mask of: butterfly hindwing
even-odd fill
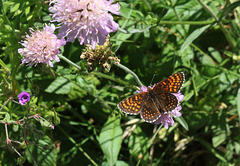
[[[159,111],[162,113],[168,113],[174,110],[179,104],[179,102],[176,96],[170,93],[163,93],[160,95],[156,95],[155,99],[157,102],[158,104],[159,102]]]
[[[185,80],[185,76],[183,72],[180,72],[176,73],[166,78],[160,82],[155,85],[153,89],[157,94],[160,93],[165,93],[163,92],[172,93],[178,93],[182,86]]]
[[[129,114],[135,114],[133,115],[139,114],[139,113],[141,109],[142,104],[144,100],[147,96],[147,92],[143,92],[139,93],[135,95],[129,97],[123,100],[118,104],[118,108],[123,112]]]
[[[161,114],[158,109],[156,103],[155,104],[154,99],[149,97],[143,104],[140,115],[141,115],[141,118],[145,121],[149,123],[152,123],[156,121],[161,115]]]

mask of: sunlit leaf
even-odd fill
[[[101,131],[99,138],[99,143],[102,150],[107,159],[109,165],[112,166],[116,164],[118,157],[119,152],[121,147],[122,139],[122,130],[120,124],[120,118],[118,117],[110,117],[106,123],[104,125]]]
[[[202,27],[198,29],[197,29],[188,36],[184,42],[181,47],[180,52],[183,52],[193,41],[201,35],[204,31],[210,27],[210,25],[207,25]]]

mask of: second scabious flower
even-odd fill
[[[38,28],[35,32],[34,30],[30,28],[30,35],[26,34],[26,39],[20,44],[25,47],[23,48],[18,49],[18,53],[24,56],[22,60],[22,64],[26,63],[30,66],[36,65],[40,63],[46,64],[53,68],[52,60],[54,60],[58,63],[60,61],[57,55],[59,52],[59,48],[67,43],[64,39],[65,38],[60,39],[59,40],[55,34],[54,35],[55,27],[53,24],[49,26],[45,24],[42,31],[41,32]]]
[[[52,5],[48,10],[53,13],[52,15],[53,21],[59,22],[61,26],[59,29],[58,37],[62,38],[63,37],[67,37],[67,42],[74,42],[77,37],[80,43],[81,44],[90,44],[94,50],[97,44],[103,45],[108,34],[117,30],[119,26],[113,19],[111,13],[118,15],[121,13],[119,11],[120,7],[118,3],[112,4],[114,0],[55,0],[50,0],[50,5]]]

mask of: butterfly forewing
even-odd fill
[[[159,111],[155,102],[154,103],[154,99],[149,97],[143,104],[141,111],[141,115],[140,113],[142,119],[147,122],[152,123],[156,121],[161,115]]]
[[[139,113],[141,109],[142,104],[144,100],[147,96],[147,92],[143,92],[139,93],[135,95],[129,97],[123,100],[118,104],[118,108],[125,113],[130,114],[139,114]]]
[[[153,89],[156,94],[162,93],[166,92],[164,93],[178,93],[182,86],[185,80],[185,76],[183,72],[179,72],[177,73],[172,75],[166,78],[160,82],[155,85]]]

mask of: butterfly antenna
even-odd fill
[[[155,70],[155,72],[150,83],[150,85],[151,85],[155,77],[157,72]]]

